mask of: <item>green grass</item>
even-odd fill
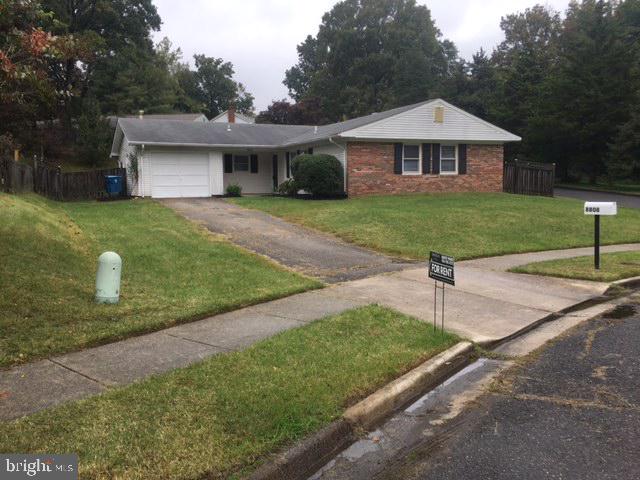
[[[583,215],[583,202],[571,199],[533,197],[505,194],[469,194],[446,194],[362,197],[346,200],[313,201],[276,197],[244,197],[232,201],[242,206],[259,209],[276,216],[337,235],[348,241],[393,255],[425,260],[430,250],[440,251],[461,259],[592,245],[593,238],[593,218]],[[620,208],[617,216],[603,219],[603,244],[640,242],[640,210]]]
[[[458,339],[450,334],[435,333],[427,324],[385,308],[369,306],[324,319],[265,340],[244,351],[213,357],[201,363],[82,401],[72,403],[11,422],[0,423],[0,452],[75,452],[79,454],[81,478],[173,479],[192,478],[224,478],[251,471],[267,455],[324,426],[341,415],[345,408],[419,363],[454,344]]]
[[[11,364],[115,340],[216,313],[318,287],[319,283],[280,268],[207,233],[156,202],[144,200],[109,202],[56,203],[34,195],[16,196],[0,194],[0,231],[2,258],[0,281],[0,367]],[[121,300],[118,305],[97,305],[93,302],[97,256],[105,250],[114,250],[123,257],[123,275]]]
[[[594,260],[592,256],[580,257],[532,263],[514,268],[510,271],[518,273],[524,273],[578,279],[608,282],[631,277],[640,276],[640,252],[618,252],[601,254],[600,270],[595,270],[594,265]]]

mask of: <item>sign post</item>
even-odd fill
[[[439,253],[431,251],[428,270],[428,277],[434,279],[434,332],[437,327],[437,298],[438,282],[441,282],[442,298],[441,323],[441,329],[444,333],[445,284],[455,286],[454,263],[454,257],[443,255]]]
[[[584,207],[584,214],[594,216],[594,266],[596,270],[600,269],[600,215],[612,216],[617,214],[617,202],[585,202]]]

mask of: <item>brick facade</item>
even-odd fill
[[[373,194],[391,194],[429,192],[502,192],[503,172],[503,145],[493,145],[467,144],[467,173],[459,175],[408,175],[394,174],[394,143],[349,142],[347,146],[347,193],[351,196],[357,196]]]

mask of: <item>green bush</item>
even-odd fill
[[[231,184],[227,186],[226,191],[227,196],[232,197],[240,197],[242,192],[242,188],[240,185],[236,184]]]
[[[290,196],[294,196],[300,189],[297,184],[293,178],[291,178],[281,183],[278,187],[278,193],[282,195]]]
[[[297,187],[315,196],[331,196],[343,193],[344,189],[344,174],[342,165],[337,158],[331,155],[321,154],[303,154],[296,157],[291,164],[291,170]]]

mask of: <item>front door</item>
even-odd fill
[[[278,156],[279,155],[275,154],[272,157],[272,167],[273,183],[273,187],[274,191],[277,191],[278,185]]]

